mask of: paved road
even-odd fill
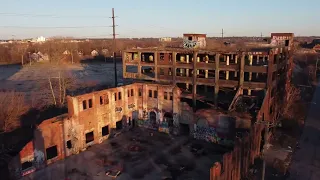
[[[300,149],[297,149],[293,157],[291,166],[289,171],[290,175],[289,180],[320,180],[320,83],[319,83],[314,94],[312,102],[310,106],[307,118],[305,124],[302,135],[299,142],[300,146]]]

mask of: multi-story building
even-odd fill
[[[185,98],[193,99],[193,107],[196,108],[197,101],[205,101],[212,102],[217,109],[220,103],[221,105],[224,98],[232,97],[227,101],[231,102],[234,96],[240,88],[244,95],[251,95],[255,96],[262,91],[269,91],[269,94],[265,93],[267,99],[271,101],[268,106],[273,107],[272,100],[269,96],[273,97],[278,88],[283,88],[280,83],[285,84],[286,80],[286,76],[289,76],[291,72],[290,67],[292,60],[289,47],[279,46],[280,47],[258,48],[253,48],[246,51],[237,51],[233,52],[221,51],[213,51],[202,49],[170,48],[160,49],[131,49],[123,52],[123,77],[141,80],[146,80],[161,83],[166,83],[176,85],[182,90],[182,97]]]

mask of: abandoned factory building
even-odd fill
[[[214,51],[198,48],[132,49],[123,52],[123,77],[139,80],[144,80],[150,82],[137,83],[81,95],[67,98],[68,113],[43,121],[35,130],[33,140],[24,146],[18,155],[8,164],[13,177],[18,177],[24,176],[66,157],[84,151],[88,147],[99,143],[123,131],[137,126],[175,135],[188,135],[196,139],[200,139],[230,147],[235,146],[236,132],[240,129],[251,129],[257,121],[275,121],[275,105],[277,101],[284,97],[285,89],[291,75],[292,55],[285,37],[285,43],[267,48],[257,48],[246,51],[236,51],[232,52],[220,51]],[[261,128],[255,132],[260,136],[252,136],[255,140],[251,147],[255,155],[259,154]],[[201,40],[205,46],[204,35],[199,36],[186,34],[187,40]]]

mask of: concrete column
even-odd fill
[[[238,64],[238,55],[235,55],[235,64]],[[234,77],[237,77],[237,73],[239,72],[235,71]]]
[[[186,89],[189,90],[189,83],[186,83]]]
[[[243,54],[241,55],[240,68],[240,75],[239,86],[242,87],[243,86],[244,78],[244,73],[245,59],[245,54]]]
[[[173,85],[176,85],[176,58],[177,54],[178,53],[174,52],[173,51],[172,56],[173,65],[172,70],[173,71],[172,73],[173,77],[172,75],[173,79]]]
[[[226,65],[229,66],[229,58],[230,58],[228,54],[226,57]],[[230,79],[229,78],[229,71],[226,71],[226,80]]]
[[[194,51],[193,58],[193,93],[192,91],[193,95],[193,110],[195,113],[196,109],[196,92],[197,86],[196,79],[197,81],[197,76],[196,71],[197,73],[197,66],[196,68],[197,60],[196,62],[197,54],[199,53],[195,52]]]
[[[257,55],[257,65],[261,66],[260,65],[260,62],[259,57],[261,56]],[[256,76],[257,79],[259,75],[259,74],[257,71]]]
[[[138,52],[138,77],[141,77],[141,52]]]
[[[197,57],[197,62],[200,62],[200,57]]]
[[[249,58],[249,65],[252,66],[253,60],[253,55],[250,55]],[[249,72],[249,81],[253,80],[252,79],[252,72]]]
[[[123,74],[123,77],[126,77],[126,63],[122,63],[123,65],[123,72],[122,70]],[[123,52],[122,57],[122,61],[125,62],[126,62],[126,54],[127,56],[126,52]]]
[[[154,69],[155,77],[155,81],[158,82],[158,70],[157,66],[158,58],[158,52],[157,50],[154,54]]]
[[[186,55],[186,63],[188,63],[189,65],[190,60],[189,59],[189,55]]]
[[[251,96],[251,89],[248,89],[248,95]]]
[[[219,60],[220,54],[216,54],[215,61],[216,61],[215,66],[215,90],[214,99],[215,107],[218,108],[218,100],[219,84]]]

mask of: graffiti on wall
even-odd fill
[[[233,142],[235,141],[227,139],[219,137],[219,136],[217,132],[216,128],[212,127],[203,127],[195,125],[195,129],[194,130],[193,135],[195,139],[204,140],[208,142],[219,144],[227,146],[231,146],[235,143]]]
[[[168,122],[163,121],[163,123],[162,121],[159,125],[159,127],[158,131],[161,132],[169,134],[170,131],[169,130]]]
[[[34,152],[34,164],[36,168],[37,166],[37,168],[42,166],[43,165],[45,160],[44,153],[42,151],[35,149]]]
[[[189,39],[184,39],[183,42],[183,47],[186,48],[190,48],[191,49],[196,47],[198,43],[197,41],[187,40]]]

